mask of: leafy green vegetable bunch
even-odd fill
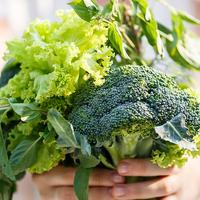
[[[184,89],[170,77],[154,69],[156,62],[167,63],[163,56],[167,55],[173,64],[179,65],[183,68],[200,70],[198,49],[193,44],[198,44],[199,40],[197,36],[190,37],[191,33],[187,33],[184,22],[200,25],[199,21],[183,12],[176,10],[162,1],[172,15],[172,27],[168,28],[156,20],[146,0],[132,0],[129,6],[112,0],[103,6],[89,0],[75,0],[70,3],[73,9],[67,12],[61,11],[56,12],[60,19],[54,22],[36,20],[31,23],[21,38],[15,39],[7,43],[8,51],[4,54],[6,63],[1,74],[0,87],[0,199],[10,200],[15,189],[15,182],[22,177],[27,170],[32,173],[43,173],[60,164],[78,166],[74,184],[75,191],[79,200],[87,200],[87,186],[90,172],[93,167],[101,166],[115,168],[119,160],[125,158],[137,158],[149,157],[155,163],[162,167],[168,167],[174,165],[182,166],[189,157],[195,157],[199,155],[200,139],[199,135],[200,125],[200,101],[197,95],[189,90]],[[154,52],[154,58],[146,60],[144,50],[145,46],[151,46]]]

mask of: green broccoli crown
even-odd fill
[[[75,94],[74,101],[74,107],[68,118],[72,123],[76,132],[79,132],[80,134],[87,135],[90,140],[107,141],[114,132],[120,134],[118,130],[130,128],[135,124],[142,124],[147,123],[151,129],[154,126],[162,125],[180,113],[184,114],[186,118],[186,124],[193,133],[197,132],[200,128],[200,105],[194,97],[185,91],[180,89],[179,87],[172,78],[166,75],[146,66],[128,65],[125,66],[113,67],[107,77],[105,82],[102,86],[96,87],[92,85],[92,82],[85,85],[80,91]]]

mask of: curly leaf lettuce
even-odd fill
[[[16,76],[12,78],[6,86],[0,90],[0,96],[19,98],[26,102],[30,102],[36,100],[37,103],[43,103],[52,97],[68,97],[74,92],[81,82],[86,80],[91,77],[93,78],[96,84],[101,84],[111,65],[112,49],[107,46],[108,34],[108,28],[105,22],[98,20],[87,22],[83,20],[73,11],[67,12],[61,11],[57,13],[59,17],[59,21],[53,22],[36,20],[31,24],[20,39],[16,39],[8,43],[8,52],[5,56],[5,61],[11,58],[15,58],[18,63],[21,63],[21,71]]]

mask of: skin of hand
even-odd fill
[[[73,182],[76,169],[71,167],[65,168],[67,167],[58,166],[46,173],[39,175],[33,174],[32,179],[38,190],[40,194],[42,200],[77,200],[74,193],[73,188]],[[123,176],[121,176],[115,171],[104,169],[94,169],[91,174],[91,175],[89,183],[90,187],[89,192],[89,200],[113,200],[111,189],[114,185],[115,184],[120,184],[124,183],[125,179]]]
[[[199,169],[200,163],[200,159],[194,159],[189,161],[181,170],[174,167],[166,169],[162,169],[153,164],[148,159],[132,159],[130,160],[124,160],[120,162],[117,169],[118,173],[117,172],[104,169],[95,169],[92,174],[90,181],[89,200],[134,200],[156,198],[160,200],[197,200],[200,195],[200,173]],[[33,179],[38,189],[43,200],[76,200],[73,190],[73,181],[75,169],[73,168],[66,168],[59,166],[47,173],[40,175],[33,175]],[[125,176],[138,176],[151,177],[152,179],[142,182],[125,184]]]
[[[166,169],[162,169],[153,164],[149,160],[141,159],[134,159],[128,160],[121,161],[118,167],[118,173],[123,176],[139,176],[152,177],[152,179],[147,181],[129,184],[118,184],[113,187],[112,192],[114,199],[119,200],[125,200],[144,199],[157,198],[161,200],[198,200],[200,197],[200,173],[199,169],[200,163],[200,159],[193,159],[188,162],[183,168],[179,169],[174,167]]]

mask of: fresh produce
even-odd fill
[[[58,11],[59,20],[54,22],[36,20],[31,23],[21,38],[15,39],[7,43],[8,48],[4,58],[7,63],[3,69],[0,80],[0,191],[0,200],[10,200],[15,189],[15,182],[22,177],[26,171],[33,173],[42,173],[50,170],[59,164],[77,166],[77,171],[74,182],[74,188],[79,200],[87,200],[88,179],[92,169],[99,166],[114,169],[121,158],[149,158],[155,163],[162,167],[168,167],[173,165],[182,166],[191,157],[199,156],[200,140],[199,132],[200,126],[200,100],[197,94],[189,89],[188,81],[182,80],[183,75],[171,77],[154,69],[165,64],[172,73],[176,70],[187,72],[192,69],[200,71],[200,62],[198,51],[192,44],[200,44],[197,36],[189,37],[192,33],[187,33],[184,22],[200,25],[198,20],[181,11],[177,11],[165,2],[161,2],[168,8],[172,16],[172,30],[157,22],[146,0],[132,0],[129,6],[112,0],[102,7],[92,1],[75,0],[70,3],[73,9],[67,12]],[[155,56],[149,60],[145,58],[144,46],[151,46]],[[119,152],[119,148],[124,150]]]
[[[187,155],[197,150],[193,137],[199,133],[200,125],[200,103],[195,97],[191,95],[185,90],[180,89],[173,79],[148,67],[133,65],[127,65],[125,66],[114,66],[106,78],[105,82],[102,86],[96,87],[91,83],[85,84],[75,96],[74,101],[73,108],[69,116],[69,120],[73,125],[76,134],[85,135],[91,145],[103,146],[108,152],[112,161],[110,164],[116,166],[121,159],[132,157],[152,157],[153,162],[165,168],[174,165],[182,166],[185,163]]]

